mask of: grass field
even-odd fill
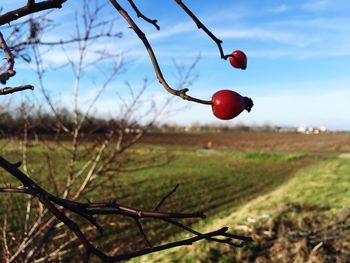
[[[288,140],[293,139],[293,143],[289,144],[289,149],[282,154],[280,150],[288,148],[286,144],[276,146],[272,136],[266,136],[270,138],[265,145],[261,137],[256,136],[257,144],[269,149],[275,148],[275,150],[253,152],[253,148],[246,147],[243,152],[249,152],[245,157],[254,156],[263,163],[272,152],[279,152],[280,156],[288,156],[292,152],[303,159],[309,161],[307,165],[299,167],[288,180],[280,181],[276,187],[270,189],[251,200],[247,200],[234,208],[232,213],[219,212],[206,224],[198,225],[202,231],[208,231],[223,226],[229,226],[242,234],[251,235],[257,240],[249,249],[232,249],[208,242],[203,242],[199,245],[176,249],[137,259],[136,262],[147,262],[151,261],[158,262],[348,262],[350,248],[349,227],[350,223],[349,216],[350,203],[348,197],[350,193],[350,163],[349,154],[342,153],[349,151],[349,137],[344,133],[342,136],[325,137],[309,136],[310,140],[307,141],[307,137],[295,135],[290,136]],[[284,245],[286,233],[305,232],[317,231],[313,228],[320,229],[330,229],[331,234],[325,233],[332,238],[323,237],[317,243],[299,244],[306,239],[296,241],[292,244]],[[283,233],[280,237],[277,229],[275,236],[265,236],[257,230],[268,232],[272,221],[276,226],[284,217],[289,218]],[[316,248],[317,244],[322,244],[318,252],[311,256],[312,246]],[[335,222],[342,217],[344,226],[338,228]],[[298,228],[307,222],[303,229],[292,227],[292,221],[297,222]],[[264,248],[266,240],[274,244]],[[280,138],[288,135],[284,134],[275,136]],[[298,155],[294,152],[295,148],[300,151]],[[243,141],[242,144],[249,144],[249,141]],[[264,176],[259,170],[260,179]],[[300,255],[299,250],[303,250],[304,254]],[[271,166],[276,166],[272,161]],[[289,164],[284,164],[286,168]]]
[[[345,134],[304,135],[292,134],[226,134],[221,138],[217,135],[180,135],[146,136],[143,142],[128,151],[127,156],[133,156],[116,176],[110,181],[86,196],[91,200],[116,198],[120,203],[145,209],[152,209],[164,194],[170,191],[176,184],[180,184],[179,188],[163,207],[164,211],[172,210],[185,212],[194,211],[204,211],[209,217],[201,222],[191,220],[187,222],[203,230],[214,230],[223,226],[229,226],[233,229],[239,225],[247,225],[247,218],[278,214],[279,209],[287,204],[317,206],[316,212],[327,218],[348,206],[347,198],[350,184],[350,160],[339,158],[339,154],[350,152],[349,135]],[[147,257],[141,257],[136,261],[153,262],[169,262],[173,261],[184,262],[182,257],[186,257],[188,262],[235,262],[237,253],[244,253],[239,249],[230,250],[224,247],[202,242],[187,248],[177,249]],[[103,217],[106,227],[105,236],[96,241],[108,251],[118,246],[120,252],[144,246],[144,242],[133,222],[121,218],[111,217]],[[150,220],[145,220],[145,229],[152,243],[158,243],[165,239],[171,239],[176,236],[183,237],[178,229]],[[45,167],[42,163],[44,148],[40,146],[31,147],[30,164],[35,173],[31,175],[51,191],[52,187],[47,179]],[[5,209],[10,211],[23,203],[24,196],[0,195],[0,222]],[[62,153],[58,153],[55,169],[62,174],[67,173],[67,165],[59,160]],[[14,161],[18,155],[16,148],[4,148],[3,155]],[[20,228],[25,212],[13,219],[12,223]],[[8,176],[0,171],[0,183],[13,182]],[[213,141],[214,149],[207,149],[203,147],[209,139]]]
[[[219,214],[207,224],[200,227],[201,230],[206,231],[222,226],[229,226],[239,233],[250,234],[258,241],[249,249],[230,249],[226,247],[206,242],[192,246],[180,248],[135,260],[137,262],[263,262],[348,262],[349,255],[349,225],[348,214],[350,205],[348,197],[350,192],[350,160],[331,158],[319,161],[310,166],[301,169],[289,180],[270,192],[253,199],[240,206],[233,212],[229,214],[223,213]],[[333,244],[334,240],[323,240],[324,248],[319,251],[319,257],[312,258],[308,255],[297,258],[298,249],[308,249],[300,246],[300,241],[290,245],[280,248],[276,245],[273,252],[273,246],[263,250],[262,234],[256,234],[257,225],[264,231],[269,232],[268,225],[281,217],[281,211],[289,206],[293,207],[282,216],[288,216],[288,222],[283,237],[291,235],[297,230],[291,225],[291,220],[295,220],[300,225],[306,220],[315,219],[317,229],[329,227],[332,232],[330,239],[332,234],[339,236],[336,241],[342,245]],[[332,226],[334,218],[338,219],[339,215],[343,216],[345,212],[347,218],[345,227],[339,231]],[[272,235],[264,238],[277,243],[281,236],[276,237]],[[311,226],[303,229],[304,233],[308,231],[314,231]],[[322,241],[313,244],[314,247]],[[334,251],[327,251],[329,247]],[[254,257],[247,257],[253,253]],[[289,254],[288,251],[297,251]],[[241,229],[251,229],[243,231]]]

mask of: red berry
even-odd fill
[[[245,70],[247,66],[247,57],[243,51],[238,50],[231,52],[231,55],[233,56],[229,57],[229,61],[232,66],[236,68],[239,68]]]
[[[253,105],[253,101],[247,97],[243,97],[235,91],[229,90],[221,90],[213,94],[212,99],[212,106],[213,114],[218,118],[224,120],[228,120],[233,118],[237,116],[244,110],[250,111]]]

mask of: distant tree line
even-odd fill
[[[260,126],[252,126],[239,123],[239,124],[230,125],[204,124],[195,123],[189,126],[165,124],[159,125],[153,127],[152,132],[169,133],[169,132],[180,133],[186,132],[193,133],[221,133],[250,132],[274,132],[278,131],[278,127],[273,126],[268,124]]]
[[[37,134],[38,135],[52,135],[60,133],[62,124],[66,127],[72,128],[74,124],[72,111],[66,108],[61,108],[56,111],[61,121],[60,123],[54,113],[45,111],[29,109],[27,105],[23,105],[19,109],[11,110],[0,106],[0,137],[22,135],[25,124],[29,135]],[[220,133],[243,132],[274,132],[279,131],[279,127],[277,127],[267,124],[260,126],[251,126],[243,124],[228,125],[204,124],[195,123],[189,126],[173,124],[154,124],[147,131],[151,133],[184,133],[188,132],[195,133]],[[135,122],[131,123],[123,119],[116,119],[99,117],[90,115],[86,118],[81,128],[81,132],[87,134],[106,134],[112,128],[118,128],[123,129],[127,133],[133,133],[133,131],[138,129],[141,125]],[[27,114],[23,114],[23,110],[27,110]]]
[[[54,113],[35,109],[36,110],[31,109],[26,105],[22,105],[19,109],[13,110],[0,107],[0,137],[4,138],[8,136],[20,136],[26,128],[28,135],[51,135],[60,134],[63,126],[64,126],[70,129],[74,126],[73,116],[73,112],[66,108],[57,109],[56,114],[59,116],[60,122],[57,118]],[[83,123],[80,129],[83,134],[106,134],[111,128],[116,129],[119,127],[127,133],[131,133],[140,126],[136,123],[131,123],[123,119],[111,119],[93,116],[88,116]],[[26,114],[22,113],[26,110]]]

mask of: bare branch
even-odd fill
[[[175,193],[177,189],[179,186],[179,184],[177,184],[168,194],[163,197],[157,206],[156,206],[154,210],[157,211],[159,211],[159,209],[166,200],[168,198],[174,193]]]
[[[156,252],[164,250],[181,246],[190,245],[198,241],[211,238],[216,236],[220,236],[225,234],[228,230],[228,229],[229,228],[225,227],[218,230],[206,233],[199,236],[194,237],[179,241],[173,242],[168,243],[163,245],[157,246],[136,251],[127,254],[123,254],[119,256],[112,257],[113,262],[114,261],[127,260],[136,257]]]
[[[5,213],[4,220],[2,230],[3,245],[3,249],[4,257],[6,257],[6,259],[10,258],[10,252],[7,241],[7,216]],[[8,262],[8,260],[5,261]]]
[[[37,3],[34,2],[36,1],[28,1],[26,5],[18,9],[10,11],[0,16],[0,26],[11,22],[27,15],[45,10],[56,8],[61,8],[63,3],[67,1],[68,0],[47,0]]]
[[[222,44],[223,41],[217,38],[194,14],[181,0],[175,0],[175,1],[191,18],[196,24],[198,28],[198,29],[202,29],[218,46],[221,58],[225,60],[229,57],[233,57],[232,56],[231,54],[225,55],[223,51]]]
[[[12,87],[14,88],[10,87],[7,87],[0,89],[0,95],[6,95],[17,92],[25,90],[34,90],[34,86],[30,85],[23,85],[25,86]]]
[[[157,19],[151,19],[142,14],[137,7],[133,1],[134,0],[128,0],[128,1],[136,13],[138,18],[139,17],[140,17],[146,21],[152,24],[156,27],[157,30],[160,30],[160,28],[158,24],[157,23]]]
[[[31,190],[32,189],[21,187],[7,187],[3,188],[0,188],[0,192],[5,193],[22,193],[32,195],[36,194]]]
[[[178,90],[171,88],[164,78],[161,70],[155,55],[151,46],[146,36],[145,35],[132,19],[124,9],[120,6],[118,2],[114,0],[110,0],[111,3],[115,8],[128,23],[138,36],[141,40],[146,48],[153,65],[156,74],[159,81],[167,91],[173,95],[181,97],[182,99],[191,101],[203,104],[211,105],[213,102],[195,98],[190,96],[186,94],[189,90],[187,88]]]
[[[54,41],[43,41],[39,39],[31,39],[21,42],[18,43],[12,46],[11,47],[11,48],[16,50],[24,46],[36,44],[37,45],[45,46],[49,46],[64,45],[78,42],[84,40],[84,38],[72,38],[70,39]],[[112,34],[108,32],[106,33],[102,33],[94,35],[89,37],[89,40],[99,39],[105,37],[116,37],[120,38],[122,35],[122,33],[118,33]]]
[[[152,245],[147,237],[147,236],[144,231],[142,226],[138,218],[135,218],[135,221],[139,230],[143,237],[145,241],[148,246],[148,247],[152,247]]]
[[[155,211],[144,211],[119,204],[115,201],[91,202],[83,203],[57,197],[54,196],[42,188],[35,182],[18,169],[16,166],[10,163],[5,159],[0,156],[0,166],[22,183],[25,187],[17,188],[1,188],[0,192],[21,193],[32,195],[38,198],[41,203],[60,221],[66,225],[77,237],[84,247],[86,252],[84,255],[94,254],[102,260],[107,262],[111,262],[129,259],[135,257],[167,249],[184,245],[190,245],[195,242],[205,239],[234,246],[238,246],[230,241],[236,239],[240,240],[251,241],[252,238],[239,236],[227,232],[228,228],[225,227],[215,231],[202,234],[174,221],[173,218],[187,218],[204,217],[204,214],[200,212],[194,213],[167,213]],[[57,208],[56,205],[60,206],[73,212],[85,218],[102,232],[102,228],[97,223],[93,215],[110,214],[118,214],[134,218],[141,233],[149,245],[151,245],[139,221],[139,218],[156,218],[161,219],[181,227],[190,232],[196,234],[196,236],[188,239],[169,243],[166,244],[115,256],[109,256],[94,246],[87,238],[80,228],[74,221],[67,217],[65,213]],[[164,200],[174,192],[173,190],[161,200]],[[221,236],[229,239],[221,239],[215,238]]]
[[[2,84],[6,84],[6,81],[11,77],[15,75],[15,71],[13,70],[14,64],[15,63],[14,58],[1,32],[0,33],[0,48],[4,51],[8,65],[6,72],[0,74],[0,81]]]

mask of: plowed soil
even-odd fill
[[[350,150],[350,133],[334,133],[312,134],[282,133],[212,133],[204,134],[200,133],[190,134],[185,133],[167,134],[148,134],[142,138],[142,143],[173,145],[184,145],[197,146],[205,148],[211,143],[213,148],[226,148],[244,151],[254,150],[271,151],[269,150],[278,151],[301,150],[327,152],[344,152]]]

